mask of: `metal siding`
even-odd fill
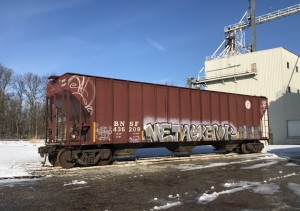
[[[126,133],[128,126],[128,98],[127,93],[128,95],[127,85],[126,81],[113,80],[113,91],[114,89],[113,100],[114,104],[113,105],[113,122],[114,120],[113,127],[113,143],[124,143],[128,142],[127,137],[128,137]]]
[[[96,125],[90,124],[92,125],[91,129],[94,130],[108,129],[112,134],[113,124],[113,107],[112,82],[111,80],[101,79],[96,79],[96,100],[96,107],[95,112],[96,116],[95,119]],[[102,136],[100,135],[97,140],[97,135],[95,138],[96,143],[102,144],[106,144],[112,142],[113,142],[112,137],[111,135],[107,137]],[[96,130],[92,132],[96,134]]]
[[[142,84],[140,83],[135,83],[131,82],[133,83],[128,83],[129,112],[128,117],[129,115],[128,122],[128,129],[125,130],[128,131],[129,142],[134,143],[140,142],[141,140],[141,134],[143,126],[143,116],[142,89]]]
[[[211,114],[211,118],[212,124],[220,124],[220,109],[219,105],[220,107],[219,97],[219,93],[215,92],[211,92],[210,95],[210,104]]]
[[[98,138],[96,144],[127,143],[131,142],[136,143],[141,141],[143,128],[148,124],[161,123],[169,122],[173,124],[191,124],[200,125],[198,124],[208,125],[216,123],[221,125],[228,124],[234,128],[233,135],[238,131],[239,126],[256,126],[260,124],[261,114],[261,101],[266,99],[265,97],[258,101],[258,97],[253,97],[233,94],[204,91],[175,87],[166,86],[119,80],[96,77],[95,82],[96,89],[95,108],[94,107],[97,133]],[[103,131],[107,134],[111,130],[111,138],[107,139],[101,138],[99,132]],[[251,101],[251,112],[245,110],[245,100]],[[93,125],[93,121],[89,124]],[[185,135],[189,132],[185,131]]]
[[[169,90],[169,101],[168,105],[169,107],[168,111],[169,121],[171,123],[179,123],[180,121],[180,99],[179,90],[181,89],[174,87],[170,87]]]
[[[191,118],[192,124],[194,124],[196,125],[201,123],[202,119],[201,114],[200,97],[200,92],[202,91],[196,90],[191,90]]]
[[[143,122],[144,125],[148,123],[154,123],[156,120],[156,102],[155,89],[155,85],[143,84],[143,103],[144,121],[146,122]]]
[[[97,115],[108,115],[112,114],[112,94],[111,89],[112,91],[112,85],[110,80],[101,79],[97,79],[99,80],[96,80],[96,103],[97,107],[96,112]]]
[[[240,95],[237,95],[236,98],[237,104],[237,108],[238,126],[242,126],[246,124],[245,115],[245,105],[244,96]]]
[[[168,91],[167,86],[156,86],[156,105],[157,117],[157,122],[167,122],[167,110],[168,104],[167,106],[168,100]]]
[[[228,96],[229,100],[229,122],[231,126],[235,128],[235,130],[236,130],[238,126],[238,122],[237,107],[236,95],[232,94],[231,94]]]
[[[211,117],[210,112],[211,114],[210,103],[210,98],[209,93],[211,93],[207,91],[203,91],[200,93],[201,97],[201,105],[202,119],[202,123],[205,124],[210,124],[211,122]]]
[[[252,116],[253,124],[256,124],[260,122],[260,116],[261,118],[260,109],[260,105],[259,98],[253,97],[252,100],[253,114]]]
[[[253,110],[255,109],[253,102],[252,97],[248,96],[245,96],[244,99],[244,106],[245,110],[244,108],[245,114],[245,126],[254,126],[253,123]],[[246,102],[248,101],[250,102],[250,106],[249,110],[247,107],[246,109]]]
[[[251,71],[251,66],[254,62],[257,67],[257,75],[254,77],[248,77],[227,79],[221,82],[219,81],[213,84],[208,84],[207,88],[208,90],[221,91],[233,93],[262,96],[266,96],[272,101],[276,99],[278,94],[284,89],[288,81],[285,79],[286,75],[290,75],[284,66],[286,66],[286,59],[282,57],[283,52],[287,52],[283,48],[270,49],[272,50],[259,51],[251,53],[233,56],[227,58],[223,58],[212,60],[206,61],[205,64],[206,73],[209,78],[210,70],[214,75],[219,74],[228,74],[241,71]],[[239,66],[234,68],[228,69],[229,66]],[[294,54],[288,53],[289,56]],[[295,58],[292,59],[295,61]]]
[[[191,114],[191,106],[190,91],[187,89],[181,89],[180,92],[180,99],[181,103],[180,103],[181,123],[184,124],[190,124]]]
[[[132,117],[136,116],[140,117],[142,114],[142,93],[141,84],[137,83],[129,83],[129,91],[128,95],[129,101],[129,116]]]
[[[221,124],[228,123],[229,123],[230,119],[229,121],[229,112],[230,114],[228,99],[228,94],[222,93],[219,94],[220,100],[220,122]]]

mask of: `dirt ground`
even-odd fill
[[[134,161],[126,161],[116,162],[110,166],[75,168],[67,170],[56,167],[42,167],[32,172],[33,177],[2,181],[0,188],[0,210],[126,210],[161,210],[165,209],[174,210],[251,210],[297,210],[300,206],[300,197],[295,190],[290,189],[291,184],[297,187],[300,183],[299,155],[295,155],[294,159],[273,158],[263,154],[253,155],[226,154],[228,155],[196,156],[185,158],[173,158],[149,159]],[[242,181],[244,185],[234,186],[229,188],[228,184],[237,184]],[[267,188],[260,190],[262,186]]]

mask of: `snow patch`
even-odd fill
[[[203,194],[199,197],[198,202],[200,204],[205,204],[214,200],[220,196],[220,195],[229,194],[237,192],[248,189],[252,186],[250,185],[243,185],[243,186],[235,188],[229,190],[225,190],[220,192],[214,192],[210,194],[206,193]]]
[[[279,186],[272,183],[270,184],[261,184],[257,186],[252,188],[253,192],[261,194],[266,194],[271,195],[277,192],[278,192],[280,187]]]
[[[83,181],[74,180],[70,183],[64,184],[64,186],[75,185],[80,185],[87,184],[87,182],[82,180]]]
[[[156,206],[152,209],[150,210],[161,210],[168,209],[173,207],[182,205],[182,203],[180,202],[170,202],[172,203],[167,202],[169,203],[164,204],[166,205]]]
[[[240,181],[242,182],[234,183],[225,183],[223,186],[227,188],[232,188],[228,190],[224,190],[220,192],[207,193],[207,192],[204,193],[199,197],[198,202],[200,204],[206,204],[217,199],[220,195],[229,194],[245,190],[251,190],[256,193],[265,194],[273,194],[279,191],[279,186],[274,184],[263,184],[259,182]]]
[[[38,147],[43,145],[44,143],[43,141],[39,141],[35,143],[28,141],[0,141],[0,178],[9,178],[27,176],[29,175],[25,168],[30,164],[34,164],[38,163],[41,167],[41,163],[44,159],[39,156],[38,151]]]
[[[22,185],[28,183],[32,183],[37,181],[41,179],[36,178],[34,179],[10,179],[0,180],[0,185],[6,187],[14,187],[18,185]]]
[[[233,163],[210,163],[212,164],[204,165],[199,165],[187,164],[183,164],[175,167],[175,168],[180,170],[181,171],[188,171],[202,169],[208,168],[219,167],[230,165]]]
[[[172,199],[176,198],[180,198],[180,194],[176,194],[176,196],[174,196],[170,194],[168,197],[168,198]]]
[[[251,166],[247,167],[243,167],[240,169],[254,169],[266,167],[273,165],[278,163],[278,161],[272,161],[270,162],[258,164]]]
[[[292,183],[288,183],[288,188],[294,192],[294,194],[296,194],[299,198],[300,196],[300,184]]]
[[[268,160],[272,159],[281,160],[287,160],[281,158],[276,155],[272,154],[270,154],[268,155],[254,159],[251,159],[242,161],[238,161],[223,163],[212,163],[205,165],[187,164],[182,164],[174,167],[177,169],[181,171],[189,171],[203,169],[217,167],[222,167],[230,165],[233,165],[237,164],[246,163],[257,161],[268,159]],[[264,167],[271,165],[277,164],[279,162],[277,161],[271,161],[271,162],[260,164],[255,165],[248,167],[244,167],[241,169],[252,169]]]
[[[297,164],[293,163],[289,163],[284,166],[299,166]]]
[[[269,178],[268,181],[272,181],[275,180],[289,177],[293,176],[297,176],[300,174],[296,173],[293,173],[285,175],[272,178]]]
[[[202,197],[201,195],[198,201],[198,203],[205,204],[214,200],[219,197],[220,194],[223,194],[221,193],[213,192],[215,193],[208,194],[206,193],[202,194]]]

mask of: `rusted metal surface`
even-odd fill
[[[267,99],[263,97],[248,96],[175,87],[106,78],[67,73],[59,77],[51,77],[47,89],[47,133],[48,143],[54,142],[60,142],[66,145],[121,144],[134,143],[134,144],[172,142],[196,142],[203,144],[218,141],[253,140],[268,139],[267,104]]]

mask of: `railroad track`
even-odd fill
[[[237,158],[242,159],[261,159],[265,158],[266,159],[274,155],[268,153],[252,154],[246,154],[230,153],[226,154],[214,153],[208,154],[201,154],[193,155],[186,157],[170,157],[172,156],[162,157],[140,158],[133,160],[121,160],[114,161],[113,165],[101,166],[76,167],[70,169],[66,169],[59,167],[53,167],[49,164],[44,166],[36,164],[34,165],[28,165],[27,169],[28,173],[34,177],[43,177],[51,175],[59,176],[66,175],[75,175],[79,172],[87,171],[95,169],[102,169],[105,171],[114,172],[118,168],[133,166],[139,166],[157,164],[165,164],[177,162],[185,162],[201,160],[205,161],[209,160],[222,159],[233,159]]]

